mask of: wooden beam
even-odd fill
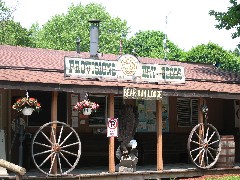
[[[112,94],[123,94],[123,87],[138,87],[138,85],[133,83],[127,83],[124,85],[120,86],[96,86],[88,85],[66,84],[62,84],[56,83],[58,84],[48,83],[32,83],[20,82],[4,81],[0,81],[0,88],[7,89],[33,90],[44,91],[60,91],[69,92],[80,93],[84,92],[93,93],[99,93],[99,91],[103,92],[107,94],[111,93]],[[161,88],[160,84],[159,86],[154,87],[154,89],[160,89],[163,91],[163,96],[171,96],[192,97],[207,97],[211,98],[232,99],[240,99],[240,93],[217,92],[211,91],[201,91],[187,90],[189,91],[183,90],[175,90],[175,86],[173,86],[173,89],[161,89]]]
[[[109,137],[109,173],[114,173],[115,171],[115,160],[114,145],[114,137]],[[108,99],[108,117],[110,118],[114,118],[114,94],[109,94]]]
[[[20,166],[14,164],[5,160],[1,159],[0,160],[0,167],[2,167],[14,172],[22,176],[23,175],[26,173],[26,169]]]
[[[204,101],[202,97],[199,97],[198,106],[198,123],[203,123],[203,114],[201,108],[204,104]]]
[[[51,122],[57,121],[57,103],[58,93],[57,91],[53,91],[52,94],[51,110]],[[53,174],[57,174],[57,161],[56,157],[53,165],[52,170],[51,174],[52,173]],[[54,131],[54,132],[56,136],[56,131],[57,125],[55,122],[53,125],[52,123],[52,127]],[[56,138],[52,138],[52,137],[51,135],[51,139],[52,142],[55,143],[54,140]],[[52,134],[50,131],[51,134],[52,135]]]
[[[156,120],[157,136],[157,171],[162,171],[163,169],[163,165],[162,148],[162,102],[161,100],[157,100],[156,103]]]

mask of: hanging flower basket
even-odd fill
[[[26,109],[31,109],[31,114],[34,111],[39,112],[41,110],[41,106],[39,102],[34,98],[23,97],[18,99],[17,100],[13,105],[12,108],[13,109],[20,113],[21,111],[25,116],[25,114],[27,115],[31,115],[30,112],[26,113],[26,111],[30,111]]]
[[[31,115],[33,112],[33,108],[26,107],[22,110],[22,114],[25,115]]]
[[[78,103],[74,106],[74,110],[79,112],[83,114],[84,115],[89,115],[93,112],[97,112],[96,111],[99,107],[99,105],[97,103],[89,101],[90,100],[82,100],[84,101],[76,102]]]
[[[92,109],[90,108],[84,108],[82,111],[83,115],[90,115],[92,111]]]

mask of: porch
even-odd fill
[[[88,180],[101,180],[105,179],[110,180],[122,180],[126,179],[131,180],[159,179],[165,179],[176,178],[180,179],[183,178],[187,178],[198,177],[206,175],[214,175],[235,174],[239,174],[240,170],[240,164],[235,164],[234,168],[213,168],[205,170],[199,169],[192,164],[178,163],[173,164],[165,164],[162,171],[156,171],[156,165],[137,166],[137,172],[122,172],[108,173],[108,166],[97,166],[79,167],[75,168],[72,172],[67,175],[60,176],[54,177],[47,176],[36,169],[32,169],[28,171],[23,177],[23,179],[62,179],[67,180],[71,179],[71,180],[75,179]],[[9,175],[5,176],[0,176],[1,179],[15,179],[17,175],[9,171]]]

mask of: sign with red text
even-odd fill
[[[108,118],[107,131],[107,137],[118,137],[118,119],[116,118]]]

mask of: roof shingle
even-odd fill
[[[216,68],[212,65],[173,61],[166,61],[154,58],[146,58],[140,57],[139,59],[141,63],[146,63],[174,65],[183,66],[185,70],[186,83],[184,85],[174,84],[154,84],[146,83],[148,84],[110,81],[112,82],[104,81],[100,81],[77,79],[64,79],[64,56],[73,57],[90,58],[89,53],[84,53],[78,54],[73,51],[67,51],[22,47],[16,46],[0,45],[0,81],[28,82],[41,83],[79,85],[109,86],[121,86],[119,87],[129,86],[143,88],[155,88],[169,90],[194,91],[205,91],[229,93],[240,94],[240,78],[239,73],[226,72]],[[107,60],[117,60],[120,55],[104,54],[98,59]]]

